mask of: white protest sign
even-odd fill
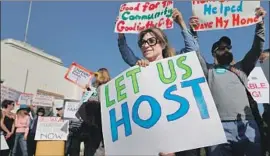
[[[53,96],[42,95],[40,94],[36,94],[33,99],[32,105],[33,104],[35,106],[51,107],[53,106],[54,98]]]
[[[32,104],[33,97],[34,95],[30,93],[22,93],[19,98],[18,101],[18,103],[19,105],[24,104],[28,105]]]
[[[189,53],[161,60],[157,62],[153,62],[147,67],[140,67],[136,66],[128,69],[106,84],[101,86],[100,94],[101,104],[103,133],[106,150],[106,155],[156,155],[160,152],[168,153],[192,149],[219,144],[227,142],[221,122],[212,96],[195,51]]]
[[[1,86],[1,102],[6,99],[7,99],[8,95],[8,88],[2,85]]]
[[[80,106],[80,102],[79,101],[75,102],[77,101],[66,101],[65,103],[64,114],[64,118],[69,118],[73,119],[77,117],[75,115],[78,110]]]
[[[250,92],[254,99],[255,101],[256,99],[257,103],[269,103],[269,84],[263,72],[261,67],[260,66],[256,66],[250,74],[248,78],[249,78],[248,84],[248,88]]]
[[[35,140],[67,140],[67,138],[69,130],[68,131],[69,121],[67,120],[63,120],[59,117],[39,117],[38,120],[36,132],[35,136]]]
[[[173,2],[171,1],[151,1],[147,2],[133,2],[122,4],[120,7],[119,14],[119,18],[116,23],[115,28],[115,32],[120,33],[137,33],[143,30],[153,27],[157,27],[161,29],[172,29],[173,27],[173,21],[172,17],[173,9]]]
[[[4,135],[2,134],[0,134],[1,139],[0,137],[1,141],[0,139],[0,150],[8,150],[9,148],[8,144],[7,143]]]
[[[6,99],[7,100],[11,100],[17,102],[20,96],[21,92],[11,88],[7,87],[3,85],[1,85],[1,102]]]
[[[76,63],[72,63],[72,64],[69,69],[65,76],[65,80],[66,79],[71,82],[81,87],[82,88],[86,87],[84,86],[90,83],[92,76],[92,72],[91,72],[85,68],[80,65]]]
[[[193,14],[199,18],[199,23],[200,23],[197,27],[193,28],[197,31],[213,30],[218,29],[225,29],[241,27],[252,25],[257,23],[261,21],[261,18],[257,18],[255,15],[255,9],[260,6],[260,1],[226,1],[222,0],[224,1],[192,1],[192,6]]]

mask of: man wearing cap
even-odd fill
[[[212,55],[214,58],[214,64],[208,64],[202,56],[200,52],[197,52],[197,54],[206,77],[220,117],[227,139],[228,143],[214,146],[208,148],[208,156],[261,156],[260,131],[251,110],[249,101],[246,90],[246,86],[250,72],[253,70],[263,50],[265,39],[265,33],[264,22],[262,21],[256,25],[254,40],[250,50],[240,62],[234,62],[232,51],[232,43],[229,37],[224,36],[212,45]],[[256,17],[264,17],[266,13],[262,7],[256,9]],[[191,25],[197,22],[195,20],[190,22]]]

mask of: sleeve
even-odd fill
[[[205,59],[201,54],[202,53],[198,51],[197,53],[196,51],[198,59],[202,68],[204,74],[207,79],[208,79],[208,71],[210,66],[211,65],[207,63]]]
[[[265,26],[263,21],[256,25],[255,34],[252,46],[251,48],[245,56],[241,61],[241,65],[243,69],[243,71],[246,73],[247,77],[254,68],[263,50],[265,39]]]
[[[176,53],[178,54],[182,54],[193,51],[196,51],[197,55],[198,58],[203,71],[206,78],[208,78],[208,70],[210,66],[211,65],[207,63],[205,59],[202,55],[199,49],[198,38],[197,32],[191,29],[191,31],[185,30],[182,31],[182,36],[183,34],[185,44],[185,48],[184,48],[179,52]]]
[[[28,115],[27,120],[27,122],[25,130],[25,135],[27,136],[29,132],[30,122],[30,117]]]
[[[15,127],[18,128],[22,128],[23,126],[24,125],[20,124],[18,116],[16,114],[15,123]]]
[[[192,35],[191,31],[187,30],[182,30],[182,35],[184,39],[185,48],[181,49],[181,51],[175,53],[180,54],[193,51],[198,51],[199,49],[199,45],[197,41],[196,33],[193,33]]]
[[[136,65],[136,62],[141,59],[139,59],[139,58],[135,56],[133,52],[127,44],[126,39],[124,34],[120,34],[118,40],[118,44],[119,50],[123,59],[129,66],[133,66]]]

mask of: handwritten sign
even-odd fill
[[[9,87],[7,87],[3,85],[1,85],[1,102],[6,99],[7,100],[11,100],[17,102],[20,96],[21,92],[16,90]]]
[[[50,96],[38,94],[34,96],[32,104],[36,106],[51,107],[52,107],[54,102],[54,97],[52,96]]]
[[[153,27],[157,27],[161,29],[172,29],[173,27],[173,21],[172,17],[173,9],[173,2],[171,1],[153,1],[149,2],[133,2],[122,4],[120,8],[119,15],[119,19],[116,23],[115,28],[115,32],[120,33],[137,33],[143,30]]]
[[[22,93],[19,98],[18,101],[18,103],[19,105],[24,104],[28,105],[32,104],[33,97],[34,95],[30,93]]]
[[[35,138],[35,140],[67,140],[68,130],[69,123],[66,119],[66,121],[63,120],[59,117],[39,117],[38,120],[36,133]]]
[[[261,67],[258,66],[253,69],[253,70],[250,74],[248,78],[249,78],[248,84],[248,88],[254,99],[259,103],[269,103],[269,84],[263,72]]]
[[[75,115],[78,110],[80,106],[80,102],[78,101],[66,101],[65,103],[64,114],[64,118],[66,118],[75,119],[76,117]]]
[[[91,80],[92,76],[92,72],[91,72],[85,68],[76,63],[72,63],[72,64],[65,76],[65,80],[66,79],[71,82],[81,87],[82,88],[84,88],[86,84],[89,84]]]
[[[261,21],[261,18],[257,18],[255,15],[255,9],[260,6],[260,1],[230,1],[220,0],[218,1],[192,1],[192,8],[194,15],[198,17],[199,19],[199,23],[200,23],[197,27],[193,28],[197,31],[213,30],[218,29],[225,29],[241,27],[252,25],[257,23]]]
[[[198,59],[195,52],[191,52],[186,54],[176,56],[152,63],[147,67],[141,67],[135,66],[125,71],[105,85],[101,86],[100,94],[101,98],[102,122],[103,129],[107,129],[103,133],[106,150],[106,155],[157,155],[160,151],[168,153],[198,148],[227,142],[221,122],[212,96]]]

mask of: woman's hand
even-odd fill
[[[27,138],[27,135],[24,135],[24,139],[26,142]]]
[[[141,67],[145,67],[149,65],[149,61],[147,60],[146,60],[140,59],[142,60],[138,60],[136,64],[137,65]]]
[[[175,153],[168,153],[166,154],[161,152],[160,151],[159,156],[175,156]]]
[[[183,29],[187,29],[186,25],[184,21],[184,19],[181,12],[176,8],[174,8],[173,11],[172,17],[175,22]]]
[[[5,137],[7,139],[9,139],[12,135],[11,131],[10,133],[9,131]]]

